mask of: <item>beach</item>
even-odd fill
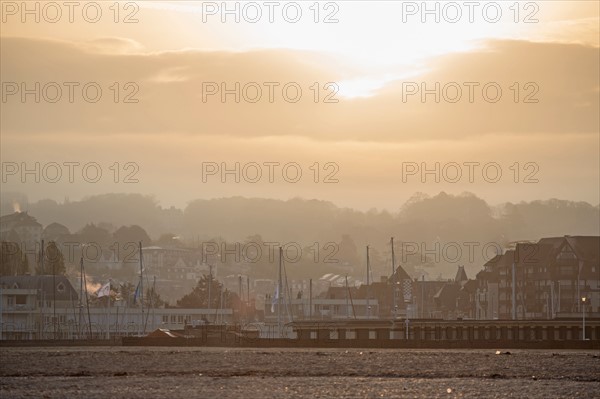
[[[345,397],[362,398],[389,397],[482,397],[502,398],[506,397],[577,398],[600,397],[600,353],[593,351],[495,350],[409,350],[387,349],[280,349],[201,348],[56,347],[52,348],[1,348],[0,393],[3,398],[35,397],[62,398],[126,397],[131,398],[165,397],[178,398],[205,397],[250,398],[279,398]]]

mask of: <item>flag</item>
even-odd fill
[[[105,296],[109,296],[110,292],[110,280],[109,282],[102,286],[96,293],[97,297],[99,298]]]
[[[134,293],[133,304],[135,305],[137,302],[138,298],[140,294],[140,284],[138,281],[138,284]]]
[[[279,296],[279,285],[277,285],[275,291],[275,293],[272,299],[271,313],[274,313],[275,311],[275,303],[278,302]]]

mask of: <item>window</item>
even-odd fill
[[[25,295],[16,295],[16,304],[19,305],[26,305],[27,303],[27,296]]]
[[[568,247],[564,247],[557,257],[559,259],[576,259],[576,257],[572,250]]]
[[[162,323],[167,324],[169,321],[169,316],[167,315],[163,315],[162,318]]]

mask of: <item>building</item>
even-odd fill
[[[142,308],[138,306],[129,306],[125,300],[112,301],[110,307],[106,301],[99,305],[87,307],[84,299],[80,302],[77,292],[65,276],[22,276],[0,277],[0,339],[17,339],[24,340],[47,339],[61,339],[106,338],[144,334],[159,328],[182,330],[187,325],[195,325],[205,323],[231,323],[235,322],[233,309]]]
[[[414,286],[414,281],[399,264],[391,277],[382,276],[379,282],[373,282],[369,285],[363,284],[358,287],[356,294],[356,299],[361,300],[368,300],[377,304],[376,308],[372,309],[370,314],[380,318],[403,317],[413,312]]]
[[[11,287],[10,288],[0,287],[0,339],[34,339],[37,331],[36,327],[39,323],[38,298],[38,290],[34,289]]]
[[[202,261],[202,256],[200,251],[190,249],[176,248],[165,248],[157,246],[142,247],[144,274],[148,276],[156,276],[156,290],[164,294],[164,299],[173,303],[179,299],[185,294],[193,290],[200,278],[204,275],[212,274],[213,278],[217,278],[218,272],[218,267],[211,267]]]
[[[79,296],[67,278],[61,275],[54,276],[50,275],[42,275],[36,276],[25,275],[21,276],[6,276],[0,277],[0,302],[1,308],[0,335],[1,339],[38,339],[51,331],[57,326],[67,322],[67,316],[61,309],[73,309],[78,303]]]
[[[484,265],[484,270],[477,274],[477,290],[476,297],[477,319],[553,319],[559,317],[580,317],[584,304],[588,313],[595,314],[600,313],[600,236],[565,236],[561,237],[542,238],[536,243],[516,243],[515,248],[493,258]]]
[[[265,322],[270,323],[275,323],[280,316],[285,323],[296,320],[347,320],[351,319],[356,320],[374,319],[378,317],[379,311],[379,305],[376,299],[367,300],[363,298],[354,298],[358,291],[357,288],[352,287],[348,289],[339,287],[334,287],[320,296],[315,298],[305,297],[297,297],[293,298],[287,302],[283,299],[279,302],[271,297],[265,302],[264,315]],[[281,305],[281,312],[279,317],[280,307]]]

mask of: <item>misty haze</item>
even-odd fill
[[[0,397],[181,397],[297,397],[600,397],[600,5],[589,1],[317,1],[313,2],[191,1],[0,1]]]

